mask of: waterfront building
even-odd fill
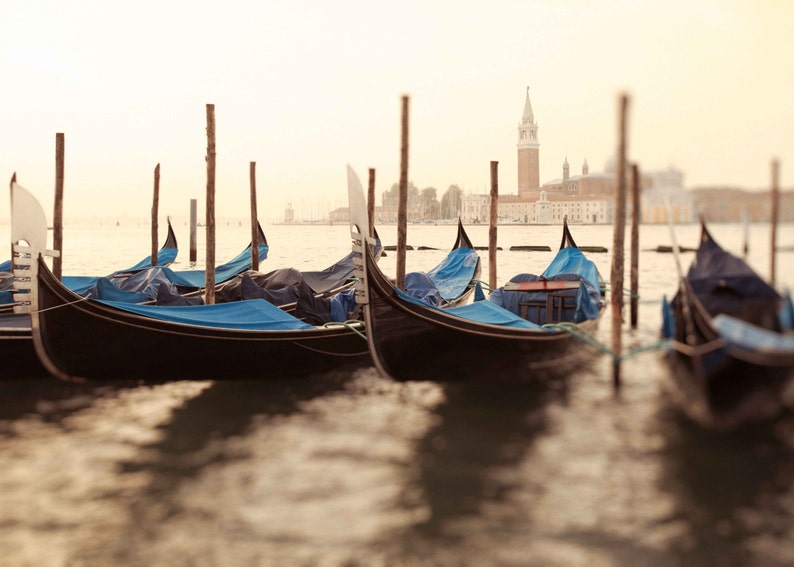
[[[591,172],[587,160],[582,160],[581,173],[572,175],[567,156],[562,165],[562,176],[540,184],[539,179],[539,139],[538,128],[527,88],[523,112],[518,127],[517,156],[518,167],[517,194],[503,194],[499,196],[498,217],[500,222],[510,222],[540,224],[561,224],[566,215],[570,223],[600,224],[613,222],[614,199],[616,180],[615,159],[608,160],[604,172]],[[683,173],[673,168],[658,171],[642,172],[640,183],[642,208],[641,223],[667,223],[668,200],[673,222],[679,223],[694,222],[696,214],[691,194],[683,188]],[[489,218],[489,195],[468,194],[463,197],[463,220],[469,222],[486,222]],[[630,197],[627,209],[631,213]]]

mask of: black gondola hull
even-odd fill
[[[53,368],[60,377],[96,380],[123,379],[171,380],[178,379],[278,379],[328,371],[342,366],[366,363],[369,359],[366,340],[346,327],[292,331],[240,331],[176,324],[139,316],[92,301],[84,301],[64,287],[54,278],[44,262],[40,258],[38,280],[39,313],[33,318],[34,339],[40,357]]]
[[[705,225],[701,223],[701,243],[690,271],[679,283],[679,289],[672,305],[675,323],[671,346],[663,354],[663,360],[670,373],[665,385],[673,400],[689,418],[703,426],[717,430],[729,430],[750,422],[765,420],[779,415],[786,407],[788,390],[794,387],[794,351],[756,348],[748,344],[731,344],[722,338],[714,320],[718,315],[724,314],[753,325],[771,333],[780,333],[777,313],[779,297],[773,288],[767,284],[744,262],[725,251],[713,240]]]
[[[0,374],[0,378],[5,380],[18,379],[41,378],[50,376],[49,372],[43,367],[36,353],[33,342],[30,325],[30,316],[3,312],[0,316],[0,361],[2,361],[2,370]]]
[[[532,380],[568,373],[590,359],[595,351],[567,332],[551,332],[501,327],[464,320],[439,310],[405,301],[398,297],[393,285],[380,271],[369,253],[366,262],[369,302],[365,310],[365,318],[371,350],[378,366],[386,374],[397,380],[468,381],[510,382]],[[597,319],[584,323],[583,328],[592,331],[597,327]]]

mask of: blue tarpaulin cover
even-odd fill
[[[121,270],[104,279],[110,282],[121,291],[146,295],[144,301],[156,299],[160,284],[167,283],[184,288],[195,289],[204,287],[206,275],[205,270],[196,270],[176,271],[164,266],[148,266],[128,274],[132,270]],[[65,286],[78,295],[97,299],[120,300],[125,295],[116,295],[107,285],[98,290],[99,276],[64,276],[62,280]],[[251,265],[251,250],[250,246],[233,260],[215,268],[215,283],[220,284],[249,269]],[[268,246],[259,245],[259,259],[266,259]],[[131,301],[135,295],[126,295]]]
[[[784,299],[784,303],[779,313],[779,318],[783,331],[794,331],[794,305],[792,302],[791,294],[787,293]]]
[[[479,301],[466,305],[455,307],[443,308],[428,304],[396,288],[399,297],[411,302],[436,309],[441,312],[467,320],[500,326],[541,330],[548,330],[528,321],[490,301]]]
[[[445,258],[438,266],[427,272],[427,276],[432,280],[442,298],[446,301],[453,301],[465,292],[477,268],[479,257],[477,251],[471,248],[457,248],[450,251]]]
[[[235,258],[228,262],[215,268],[215,283],[218,284],[226,281],[251,268],[251,246],[249,246]],[[185,270],[183,271],[170,271],[170,279],[175,285],[192,288],[203,288],[205,284],[206,273],[205,270]],[[267,256],[269,248],[268,246],[260,245],[258,249],[260,261],[264,260]]]
[[[713,325],[723,339],[729,344],[761,352],[768,352],[794,354],[794,337],[789,336],[759,327],[737,318],[721,314],[712,319]]]
[[[259,299],[218,304],[170,307],[154,305],[143,305],[101,300],[100,302],[109,306],[146,317],[180,324],[214,328],[255,331],[280,330],[306,330],[315,328],[267,302]]]
[[[178,254],[178,248],[161,248],[158,252],[158,258],[157,265],[162,266],[168,265],[174,262]],[[116,272],[116,273],[137,271],[151,266],[151,256],[147,256],[137,264],[125,270]]]
[[[561,320],[576,322],[576,323],[596,318],[600,312],[601,304],[600,284],[597,267],[578,248],[567,247],[560,250],[541,276],[533,274],[519,274],[511,278],[510,282],[526,282],[546,280],[553,281],[565,280],[582,282],[577,289],[555,292],[558,294],[575,298],[575,307],[563,309]],[[489,300],[516,314],[520,313],[520,303],[535,302],[545,302],[548,291],[506,291],[501,287],[492,292]]]

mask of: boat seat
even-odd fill
[[[564,316],[564,309],[576,310],[576,297],[559,293],[547,293],[545,300],[538,300],[519,302],[519,316],[525,319],[538,324],[556,323],[566,320]]]

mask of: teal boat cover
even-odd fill
[[[477,251],[471,248],[457,248],[450,251],[442,262],[427,273],[427,275],[436,287],[441,297],[446,301],[453,301],[465,292],[473,277],[477,267],[479,259]]]
[[[712,319],[713,325],[720,335],[728,344],[760,352],[766,352],[779,354],[794,355],[794,337],[768,330],[731,316],[720,314]]]
[[[178,248],[161,248],[158,252],[157,266],[165,266],[174,262],[178,254]],[[131,272],[140,270],[146,268],[151,267],[151,256],[147,256],[137,264],[125,270],[116,271],[115,273]]]
[[[783,330],[787,332],[794,331],[794,305],[790,293],[786,293],[783,306],[779,312],[779,319]]]
[[[300,320],[264,300],[255,299],[219,304],[170,307],[154,305],[141,305],[115,301],[99,300],[99,302],[114,308],[150,318],[179,324],[221,329],[252,331],[299,330],[315,329],[315,327]]]
[[[559,295],[575,298],[574,306],[563,308],[561,320],[577,323],[596,318],[601,310],[600,278],[595,263],[588,259],[578,248],[567,247],[559,250],[550,264],[540,276],[533,274],[519,274],[511,278],[510,282],[555,281],[580,281],[579,288],[556,292]],[[520,303],[545,302],[548,291],[506,291],[501,287],[492,292],[489,300],[516,314],[520,313]]]
[[[462,306],[443,308],[429,304],[395,287],[399,297],[406,301],[434,309],[440,312],[467,320],[482,323],[507,327],[540,330],[551,332],[557,332],[542,327],[524,319],[490,301],[479,301]]]
[[[142,301],[155,300],[161,283],[167,283],[183,289],[196,290],[204,287],[206,275],[205,270],[196,270],[176,271],[164,266],[147,266],[137,270],[120,270],[107,277],[87,276],[64,276],[61,281],[68,289],[83,297],[121,301],[126,297],[131,301],[135,300],[135,294],[142,294],[147,297]],[[234,259],[216,268],[215,277],[216,285],[225,282],[251,268],[251,250],[250,245]],[[267,257],[268,246],[259,245],[259,256],[262,260]],[[118,294],[105,284],[111,284],[126,294]],[[102,285],[99,284],[100,280],[104,280]]]

